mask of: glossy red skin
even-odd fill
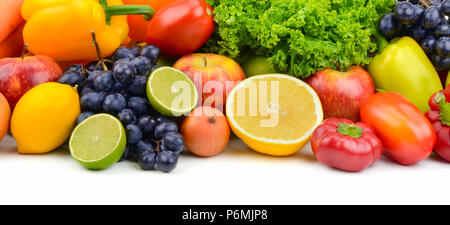
[[[155,13],[148,26],[147,33],[147,43],[157,45],[163,54],[170,57],[176,57],[185,55],[193,52],[200,48],[210,37],[214,31],[215,25],[213,18],[213,9],[203,0],[179,0],[168,5]],[[211,15],[208,14],[209,11]]]
[[[215,54],[195,53],[181,57],[173,66],[173,67],[183,72],[193,81],[196,86],[196,89],[200,92],[199,97],[203,98],[199,102],[217,109],[220,111],[224,112],[227,95],[239,82],[245,79],[245,75],[239,64],[230,58]],[[218,97],[222,96],[223,97],[214,99],[218,101],[211,102],[214,104],[209,104],[208,98],[209,100],[211,95],[212,98],[217,97],[214,89],[210,92],[206,89],[208,89],[207,83],[210,81],[219,81],[223,93]],[[195,74],[201,75],[201,82],[195,80]]]
[[[425,116],[416,106],[403,96],[397,93],[391,92],[384,92],[372,95],[367,102],[365,102],[361,108],[361,117],[362,121],[370,126],[375,130],[377,135],[382,141],[384,147],[384,151],[386,155],[398,163],[405,165],[411,165],[429,157],[436,142],[436,135],[432,125]]]
[[[135,41],[144,42],[146,41],[147,28],[149,23],[149,21],[144,19],[141,15],[128,15],[127,18],[128,23],[129,27],[129,37]],[[124,5],[147,5],[153,8],[156,12],[167,5],[177,0],[123,0]]]
[[[439,93],[443,93],[446,98],[446,102],[450,102],[450,83],[445,89],[437,92],[432,95],[429,99],[428,104],[431,110],[440,110],[438,106],[434,100],[436,94]]]
[[[348,72],[342,72],[331,69],[326,69],[319,71],[308,79],[307,82],[316,92],[318,94],[322,104],[325,118],[346,118],[355,122],[360,120],[360,108],[363,102],[365,102],[369,97],[375,93],[375,86],[373,80],[367,71],[366,71],[361,67],[357,66],[353,66],[349,68]]]
[[[443,93],[443,90],[440,91],[435,93],[434,93],[430,98],[428,102],[428,104],[431,110],[439,110],[439,108],[435,101],[434,100],[435,95],[440,92],[441,93]]]
[[[8,101],[9,104],[12,110],[20,98],[31,88],[39,84],[47,82],[55,82],[60,78],[63,72],[54,60],[46,56],[27,56],[23,58],[8,58],[0,59],[0,91]]]
[[[329,118],[324,121],[313,133],[311,140],[311,145],[313,152],[318,160],[322,163],[328,166],[351,172],[356,172],[364,170],[372,164],[379,160],[382,154],[382,143],[374,133],[373,129],[367,125],[362,123],[355,123],[347,119],[341,119]],[[338,123],[353,124],[363,129],[363,135],[358,138],[344,135],[337,132],[338,127]]]
[[[429,101],[429,105],[431,109],[426,112],[425,115],[432,124],[437,136],[436,144],[434,148],[434,152],[440,156],[443,160],[450,161],[450,127],[442,123],[439,117],[440,110],[435,101],[433,100],[436,93],[431,96]],[[440,91],[438,92],[444,93],[444,91]],[[446,90],[450,88],[447,86]],[[448,99],[446,95],[446,100]]]

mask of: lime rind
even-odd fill
[[[181,116],[190,112],[194,109],[197,104],[198,98],[198,92],[194,84],[190,78],[181,71],[177,69],[170,67],[164,66],[166,67],[161,67],[153,71],[149,77],[147,84],[146,90],[148,99],[153,108],[154,108],[160,113],[166,116],[173,116],[177,117]],[[157,98],[152,88],[152,82],[155,76],[160,76],[162,70],[169,70],[174,71],[179,74],[183,76],[183,81],[188,83],[192,91],[190,92],[194,94],[192,103],[189,107],[181,109],[174,109],[168,106]]]
[[[69,145],[70,151],[73,158],[88,169],[93,169],[95,170],[100,169],[104,169],[110,166],[119,160],[123,153],[125,149],[126,143],[126,138],[125,131],[120,121],[116,118],[108,114],[101,113],[89,117],[80,123],[73,131],[70,138]],[[77,153],[80,149],[76,149],[75,143],[81,141],[76,138],[93,138],[82,134],[83,129],[87,129],[86,126],[94,120],[100,117],[107,119],[112,120],[117,126],[119,134],[115,144],[101,157],[93,159],[84,159],[80,157]],[[82,149],[81,151],[86,151],[86,149]]]

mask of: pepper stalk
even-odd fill
[[[354,124],[339,123],[338,125],[337,132],[341,134],[346,136],[350,136],[354,138],[358,138],[362,136],[363,134],[363,129],[360,127]]]
[[[441,123],[447,126],[450,126],[450,103],[447,102],[444,94],[440,92],[439,92],[435,95],[434,100],[440,109],[439,118],[441,122]]]
[[[145,5],[126,5],[110,6],[107,4],[107,0],[99,0],[99,4],[103,7],[105,14],[105,20],[107,25],[111,25],[111,18],[112,16],[125,15],[142,15],[145,20],[150,20],[155,13],[155,11],[152,7]]]

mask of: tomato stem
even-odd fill
[[[362,136],[363,132],[363,129],[354,124],[339,123],[338,126],[337,132],[341,134],[346,136],[350,136],[354,138],[358,138]]]

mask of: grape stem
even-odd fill
[[[102,57],[101,51],[98,43],[96,39],[95,31],[91,30],[92,43],[94,47],[95,46],[98,59],[98,64],[95,66],[94,71],[100,64],[103,67],[104,71],[108,71],[108,69]]]
[[[429,2],[427,2],[423,0],[419,0],[420,3],[427,8],[429,8]],[[409,3],[409,0],[408,1]]]
[[[161,150],[160,151],[161,141],[152,139],[152,141],[154,141],[157,145],[155,149],[155,150],[159,155],[159,153]]]

